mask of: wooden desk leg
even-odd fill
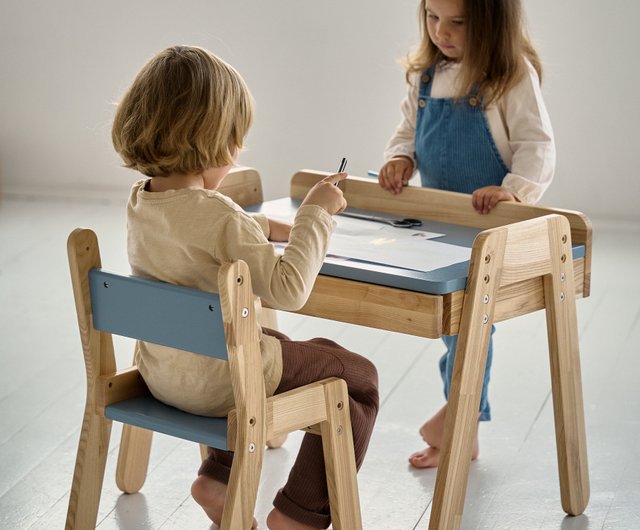
[[[584,413],[578,338],[574,280],[572,261],[565,256],[571,256],[571,244],[570,237],[559,235],[553,239],[559,243],[551,246],[553,268],[553,273],[544,277],[544,287],[553,399],[558,464],[562,506],[565,512],[572,515],[580,515],[587,506],[590,492],[588,470]]]
[[[444,437],[437,474],[429,530],[454,530],[460,528],[473,446],[477,431],[478,414],[494,311],[496,294],[499,283],[499,266],[504,254],[506,233],[495,233],[490,242],[484,241],[482,251],[473,253],[463,307],[457,348],[447,409]]]
[[[484,232],[477,237],[474,245],[462,312],[459,338],[448,406],[442,451],[436,481],[430,525],[431,530],[454,530],[460,528],[477,419],[491,325],[493,321],[496,296],[499,286],[530,277],[543,277],[548,334],[558,460],[562,506],[567,513],[577,515],[584,511],[589,499],[589,484],[579,355],[571,240],[568,221],[559,215],[518,223],[508,227]]]

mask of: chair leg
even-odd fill
[[[355,459],[347,387],[343,380],[335,380],[325,384],[325,396],[327,411],[327,421],[320,423],[332,522],[333,530],[362,530],[362,525]]]
[[[111,421],[90,411],[94,407],[86,406],[76,460],[65,526],[66,530],[95,528],[106,464],[111,430]]]
[[[285,443],[288,437],[288,433],[285,433],[274,437],[269,440],[267,440],[266,445],[267,447],[272,449],[279,448]]]
[[[261,326],[275,330],[279,329],[278,328],[277,319],[277,311],[266,307],[262,307],[259,321]]]
[[[260,317],[260,326],[276,330],[278,329],[277,318],[277,311],[266,307],[262,307]],[[283,445],[288,437],[288,433],[283,434],[269,440],[267,440],[267,447],[272,448],[278,448]]]
[[[116,471],[116,483],[119,489],[125,493],[136,493],[141,489],[146,479],[153,433],[152,431],[125,424],[123,427]]]
[[[252,432],[245,427],[250,422],[238,418],[238,431],[231,474],[227,489],[220,530],[251,529],[265,450],[265,433]],[[261,425],[260,420],[253,425]]]

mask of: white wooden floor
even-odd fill
[[[591,501],[583,516],[565,517],[559,499],[544,315],[537,313],[498,325],[491,389],[494,422],[481,425],[481,458],[471,466],[463,529],[581,529],[640,529],[640,277],[640,228],[595,224],[592,296],[578,302],[578,309],[591,481]],[[120,201],[87,201],[4,196],[0,203],[0,526],[1,530],[63,528],[84,402],[84,372],[66,262],[65,236],[76,226],[92,227],[100,235],[104,267],[126,272],[124,207]],[[280,313],[280,328],[294,338],[328,336],[375,361],[381,376],[381,410],[367,457],[359,476],[364,525],[367,530],[406,530],[427,527],[436,471],[409,469],[406,456],[422,446],[417,431],[420,424],[443,404],[437,361],[443,347],[439,342]],[[98,522],[99,529],[214,529],[188,494],[199,464],[197,446],[156,435],[150,473],[141,494],[122,496],[114,484],[114,464],[121,431],[115,424]],[[268,451],[256,515],[262,529],[274,492],[283,483],[301,436],[293,436],[281,449]],[[121,341],[118,359],[123,364],[129,362],[131,344]]]

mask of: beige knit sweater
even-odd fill
[[[242,259],[249,265],[254,292],[272,307],[287,310],[299,309],[306,302],[324,259],[333,225],[331,217],[322,207],[308,205],[298,208],[289,242],[281,256],[268,240],[269,228],[265,215],[247,213],[230,199],[216,191],[194,188],[156,192],[145,191],[146,178],[133,185],[128,204],[128,254],[132,274],[217,293],[217,275],[221,263]],[[234,405],[232,389],[227,363],[213,358],[139,341],[136,357],[140,372],[155,397],[166,403],[195,414],[224,417]],[[277,389],[282,373],[282,355],[279,340],[262,335],[261,343],[266,392],[269,397]]]

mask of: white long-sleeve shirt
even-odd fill
[[[297,309],[306,302],[324,260],[333,226],[332,217],[318,205],[305,205],[298,208],[288,244],[281,256],[268,240],[269,226],[266,216],[259,214],[248,214],[230,199],[216,191],[192,188],[154,192],[145,191],[147,179],[142,179],[132,187],[127,210],[128,240],[128,254],[132,274],[207,291],[218,292],[217,275],[222,263],[243,259],[249,267],[254,293],[276,309]],[[228,364],[215,358],[139,341],[136,359],[139,370],[154,396],[163,402],[194,414],[209,416],[224,416],[235,405]],[[266,394],[270,397],[279,385],[282,373],[282,351],[278,338],[263,334],[260,343]]]
[[[555,169],[556,152],[551,124],[543,99],[537,74],[532,65],[527,61],[528,74],[515,86],[497,101],[493,102],[485,111],[489,127],[497,148],[509,171],[501,185],[512,193],[522,202],[532,204],[537,202],[551,183]],[[385,148],[384,163],[396,156],[406,156],[412,159],[415,167],[415,136],[420,74],[416,74],[411,80],[407,95],[401,103],[402,120]],[[436,67],[431,89],[431,98],[451,98],[457,95],[457,81],[461,68],[459,63],[443,62]]]

